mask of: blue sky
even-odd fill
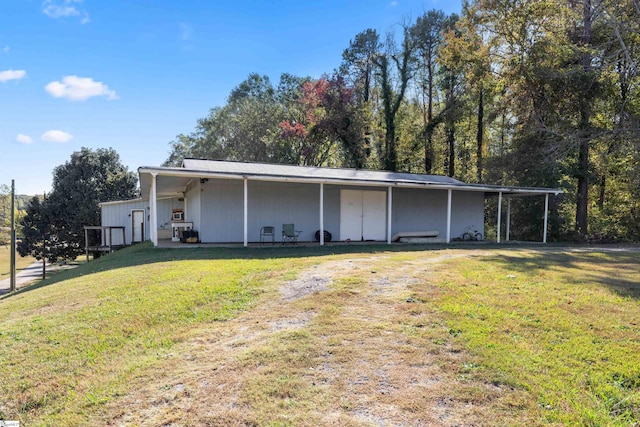
[[[461,0],[429,0],[335,0],[314,2],[279,0],[192,1],[134,0],[0,0],[0,184],[8,184],[15,178],[17,193],[32,195],[50,191],[53,168],[67,161],[72,153],[82,148],[115,148],[124,164],[134,171],[140,166],[158,166],[168,157],[169,143],[178,134],[192,132],[198,118],[206,116],[211,107],[224,105],[229,92],[253,72],[268,75],[275,83],[283,72],[316,78],[339,66],[342,52],[357,33],[369,28],[385,33],[407,18],[413,19],[430,9],[441,9],[447,13],[459,12]]]

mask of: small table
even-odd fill
[[[193,222],[171,222],[172,236],[172,241],[179,242],[181,239],[183,232],[188,230],[192,230],[193,226]]]

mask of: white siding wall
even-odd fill
[[[300,241],[312,241],[316,232],[319,228],[319,184],[269,183],[249,180],[248,185],[248,241],[253,242],[259,241],[259,234],[261,226],[274,226],[276,230],[276,241],[280,241],[282,224],[294,222],[296,230],[302,230]],[[203,185],[202,200],[202,226],[199,230],[201,241],[206,242],[243,242],[243,182],[239,180],[211,180]],[[325,186],[325,228],[331,232],[336,239],[339,234],[339,208],[339,191]],[[333,214],[329,213],[330,207],[335,210]]]
[[[393,188],[392,235],[399,232],[424,231],[435,230],[439,232],[439,237],[446,237],[447,195],[447,190],[437,190]]]
[[[315,241],[315,233],[319,228],[319,184],[273,183],[248,180],[248,241],[259,242],[259,231],[262,226],[274,226],[276,230],[276,241],[280,241],[281,228],[283,223],[294,223],[297,230],[302,230],[300,241]],[[202,184],[202,189],[189,198],[187,212],[203,242],[243,242],[243,180],[212,180]],[[442,239],[446,236],[447,190],[407,189],[395,188],[393,194],[393,211],[392,234],[403,231],[438,230]],[[454,192],[452,198],[452,222],[451,237],[459,237],[472,224],[484,234],[484,193]],[[325,229],[331,233],[334,241],[340,238],[340,189],[370,190],[381,190],[381,188],[325,185],[324,200],[325,204],[324,219]],[[194,201],[198,195],[202,203],[200,209]],[[200,211],[202,216],[192,215],[194,209]]]
[[[460,238],[464,232],[466,232],[470,226],[479,231],[485,236],[484,227],[484,193],[480,192],[459,192],[453,191],[452,198],[452,211],[451,238]]]
[[[145,210],[145,239],[149,239],[149,223],[148,218],[149,210],[146,209],[149,205],[148,201],[136,200],[134,201],[124,202],[115,204],[103,205],[101,209],[101,226],[125,226],[125,232],[126,244],[130,246],[132,237],[132,219],[130,215],[132,210]],[[120,232],[114,232],[114,241],[111,243],[117,245],[122,244]]]
[[[394,188],[393,195],[392,234],[405,231],[422,231],[437,230],[440,238],[446,238],[447,202],[447,190],[439,190]],[[480,192],[462,192],[452,191],[452,205],[451,238],[460,237],[471,224],[484,234],[484,194]]]
[[[193,222],[202,242],[243,242],[243,180],[231,180],[212,179],[201,184],[197,179],[188,189],[184,203],[175,199],[158,200],[158,228],[169,231],[172,209],[183,208],[186,212],[185,221]],[[315,233],[319,228],[319,184],[271,183],[248,180],[248,241],[258,242],[260,227],[269,225],[276,227],[276,241],[280,241],[281,229],[283,223],[294,223],[297,230],[302,230],[300,241],[315,241]],[[393,188],[393,209],[392,234],[403,231],[438,230],[442,239],[446,236],[446,220],[447,190]],[[451,238],[459,237],[472,225],[484,234],[484,193],[453,191]],[[134,201],[102,206],[102,226],[125,226],[127,244],[131,243],[131,211],[135,209],[145,209],[145,239],[149,240],[149,201]],[[333,185],[325,184],[324,189],[324,228],[331,233],[334,241],[340,238],[340,189],[363,190],[382,190],[382,188]]]
[[[186,205],[185,210],[185,222],[193,222],[195,230],[200,232],[201,228],[201,185],[198,180],[194,180],[194,183],[190,185],[185,195],[185,201]],[[204,241],[202,237],[199,238]]]
[[[145,224],[144,239],[150,240],[150,217],[149,202],[140,200],[131,201],[112,204],[103,205],[101,209],[101,226],[125,226],[125,232],[126,244],[130,246],[132,239],[132,219],[131,214],[132,210],[145,210],[144,218]],[[183,203],[176,198],[159,200],[157,204],[158,212],[158,228],[170,236],[170,226],[172,211],[175,208],[183,208]],[[113,244],[122,244],[121,240],[120,233],[114,232],[114,239]]]

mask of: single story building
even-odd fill
[[[189,159],[185,159],[180,167],[139,167],[141,199],[101,203],[102,226],[125,226],[125,245],[150,239],[156,247],[166,240],[178,240],[185,230],[195,230],[201,243],[239,243],[244,245],[261,240],[261,229],[266,226],[276,227],[275,241],[279,243],[282,224],[295,224],[295,229],[300,231],[299,240],[325,242],[325,230],[330,233],[334,241],[377,241],[391,243],[397,235],[424,235],[435,241],[450,242],[472,228],[484,234],[484,214],[485,198],[498,196],[498,243],[501,233],[502,199],[517,196],[540,196],[545,198],[543,242],[546,242],[549,195],[562,193],[560,189],[512,187],[466,183],[444,176],[380,171]]]

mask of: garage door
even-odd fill
[[[385,219],[386,221],[386,193],[382,191],[341,190],[340,225],[340,240],[350,240],[354,241],[373,240],[381,241],[385,240],[386,236]]]

